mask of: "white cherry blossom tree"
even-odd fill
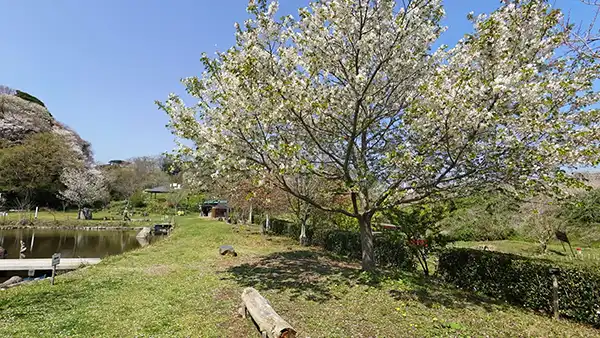
[[[59,197],[77,206],[78,208],[78,220],[80,217],[82,208],[90,205],[96,202],[104,200],[108,197],[108,191],[106,187],[106,183],[100,172],[96,170],[84,168],[73,168],[69,169],[66,169],[61,176],[61,182],[67,188],[59,192]]]
[[[588,108],[599,99],[591,84],[599,73],[594,62],[559,52],[569,32],[561,28],[562,14],[541,0],[506,1],[494,14],[471,17],[475,29],[450,50],[444,46],[434,51],[432,47],[444,28],[439,25],[444,13],[440,0],[415,0],[398,3],[392,0],[320,0],[299,11],[299,17],[277,18],[278,2],[250,1],[248,9],[252,17],[237,29],[235,46],[213,58],[203,55],[205,71],[201,76],[183,79],[187,91],[199,101],[188,107],[175,94],[159,106],[170,115],[170,127],[180,141],[179,153],[203,163],[209,162],[215,176],[234,171],[245,171],[270,177],[280,189],[317,208],[355,218],[360,223],[363,270],[374,268],[372,218],[377,213],[428,198],[459,196],[480,190],[502,186],[523,193],[550,189],[570,179],[564,170],[568,166],[597,164],[599,111]],[[352,201],[349,209],[315,199],[293,184],[302,175],[326,180]]]

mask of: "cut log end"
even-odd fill
[[[290,329],[282,331],[280,337],[283,338],[295,338],[296,336],[296,331],[293,330],[293,329]]]

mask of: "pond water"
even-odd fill
[[[19,254],[21,247],[21,241],[25,242],[26,251],[24,252],[25,258],[49,258],[55,253],[60,253],[62,258],[101,258],[111,255],[116,255],[149,244],[143,240],[136,239],[137,231],[104,231],[50,230],[16,229],[14,230],[0,230],[0,245],[8,251],[8,259],[14,259],[19,258]],[[154,240],[154,237],[150,237],[150,242]]]

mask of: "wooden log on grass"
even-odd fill
[[[17,276],[13,276],[6,281],[0,284],[0,289],[6,288],[14,284],[17,284],[22,282],[23,280],[21,277]]]
[[[249,314],[256,324],[261,333],[262,337],[275,338],[296,338],[296,331],[282,318],[277,314],[268,301],[253,288],[249,287],[242,292],[242,316]]]

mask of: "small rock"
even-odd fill
[[[219,247],[219,253],[222,255],[231,255],[235,257],[237,256],[237,254],[234,249],[233,246],[229,245],[223,245]]]

